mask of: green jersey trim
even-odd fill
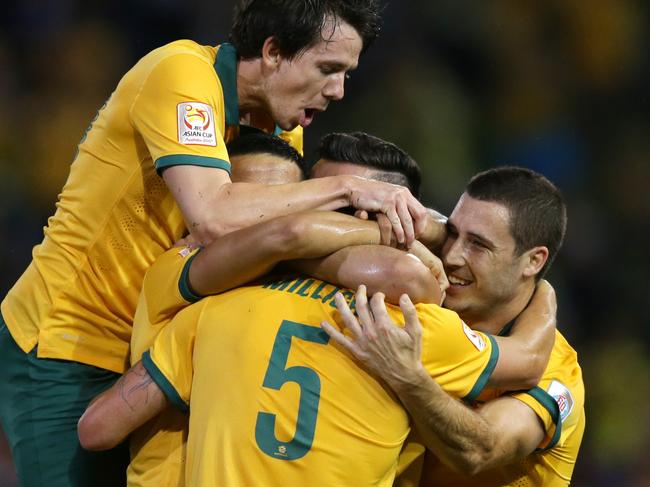
[[[189,271],[191,264],[194,259],[198,254],[200,250],[190,257],[184,265],[180,276],[178,285],[179,291],[181,295],[186,301],[190,303],[194,303],[202,299],[202,296],[197,294],[193,291],[189,282]]]
[[[562,427],[562,423],[560,419],[560,412],[558,404],[553,397],[540,387],[537,386],[525,392],[539,402],[545,409],[547,409],[555,425],[555,431],[548,445],[544,448],[539,448],[535,450],[537,453],[547,451],[554,447],[560,439]]]
[[[234,46],[229,43],[224,43],[219,46],[216,57],[214,68],[220,81],[223,91],[225,111],[225,123],[229,126],[235,126],[239,125],[239,116],[236,72],[237,74],[237,54]]]
[[[169,380],[167,379],[154,362],[150,355],[150,351],[146,351],[142,357],[142,363],[154,382],[155,382],[175,408],[185,413],[189,411],[189,406],[185,403]]]
[[[462,399],[467,402],[473,402],[479,396],[486,386],[495,368],[499,358],[499,348],[497,342],[489,333],[487,336],[491,344],[491,353],[487,365],[477,380],[474,386],[468,394]]]
[[[155,164],[158,174],[161,174],[164,169],[174,166],[183,165],[189,165],[222,169],[230,174],[231,170],[231,166],[229,162],[222,159],[210,157],[193,155],[168,155],[160,157],[156,160]]]

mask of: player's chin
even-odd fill
[[[296,116],[289,117],[285,115],[286,116],[281,116],[277,117],[275,122],[277,126],[284,131],[291,131],[300,125],[300,118]]]

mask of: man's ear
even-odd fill
[[[264,42],[262,49],[262,61],[264,65],[268,68],[273,69],[277,68],[281,56],[279,47],[277,42],[274,36],[269,36]]]
[[[523,271],[523,275],[526,277],[533,277],[539,273],[544,266],[548,259],[549,252],[547,247],[543,246],[538,246],[527,251],[522,255]]]

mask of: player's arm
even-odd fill
[[[232,183],[228,172],[230,167],[223,137],[215,123],[215,113],[224,113],[226,109],[212,64],[190,53],[179,53],[159,60],[144,79],[129,111],[130,121],[142,139],[157,170],[161,174],[182,212],[188,229],[204,245],[216,238],[266,219],[308,209],[335,209],[347,206],[386,214],[399,240],[411,243],[415,236],[423,231],[426,210],[406,188],[352,176],[340,176],[279,186],[239,183]],[[183,110],[193,104],[208,116],[203,140],[188,140],[182,133]]]
[[[541,280],[537,285],[534,295],[527,307],[517,319],[510,335],[506,337],[493,337],[498,341],[500,352],[500,358],[489,382],[490,386],[511,390],[530,389],[538,384],[546,368],[555,340],[557,303],[554,288],[545,280]]]
[[[361,220],[351,216],[329,211],[307,211],[272,219],[228,234],[212,242],[199,253],[191,263],[188,276],[190,288],[197,294],[202,296],[219,293],[238,286],[264,274],[280,261],[295,259],[307,259],[330,254],[344,247],[358,245],[379,243],[380,239],[379,229],[376,222]]]
[[[362,286],[356,294],[357,320],[342,297],[337,294],[336,303],[345,325],[351,332],[354,339],[349,338],[326,322],[322,322],[323,329],[371,372],[382,378],[395,393],[411,415],[426,446],[437,454],[449,465],[463,472],[472,474],[529,454],[544,438],[544,427],[532,409],[514,398],[504,398],[494,402],[479,412],[474,411],[449,395],[434,381],[422,363],[422,330],[415,308],[406,295],[400,299],[400,307],[405,317],[405,325],[403,329],[396,326],[387,314],[381,293],[374,295],[368,304],[365,291]]]
[[[474,410],[445,392],[427,373],[423,371],[420,381],[416,383],[412,381],[398,386],[396,391],[400,400],[409,412],[425,446],[451,468],[466,475],[474,475],[485,470],[512,463],[527,456],[535,450],[544,439],[545,433],[542,422],[533,410],[524,403],[510,396],[504,396],[488,402],[479,409]]]
[[[267,219],[309,209],[332,210],[348,206],[373,212],[380,212],[386,215],[399,242],[411,243],[417,235],[423,232],[427,215],[426,209],[403,187],[353,176],[334,176],[281,185],[266,185],[246,183],[232,183],[227,172],[219,169],[185,165],[168,167],[163,173],[163,178],[183,213],[188,229],[200,242],[205,243],[234,231]]]
[[[318,259],[296,261],[291,263],[295,269],[323,280],[336,283],[346,288],[355,289],[363,284],[370,294],[383,293],[388,302],[397,304],[401,295],[406,293],[416,303],[440,303],[444,290],[449,286],[440,260],[416,240],[408,253],[391,247],[374,245],[364,245],[344,248],[328,256]]]
[[[166,408],[169,403],[162,391],[153,380],[140,361],[119,379],[113,386],[97,397],[91,402],[78,422],[78,434],[80,443],[86,450],[104,450],[112,448],[121,443],[130,433]]]

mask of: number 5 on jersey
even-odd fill
[[[303,457],[311,448],[313,442],[320,398],[321,381],[319,377],[313,369],[302,366],[294,366],[286,368],[287,361],[293,337],[306,341],[326,345],[329,341],[329,337],[322,329],[295,322],[284,320],[281,325],[276,336],[269,363],[262,386],[279,391],[285,382],[296,382],[300,388],[300,396],[295,435],[291,441],[285,442],[278,440],[275,435],[276,413],[259,412],[256,420],[255,436],[258,447],[266,454],[274,458],[284,460],[296,460]]]

